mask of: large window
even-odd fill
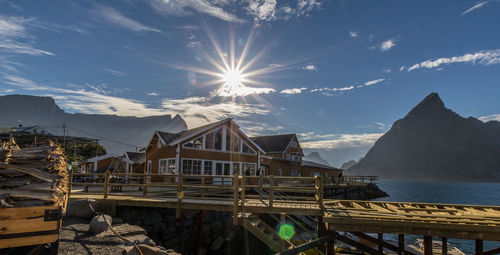
[[[213,161],[204,161],[204,174],[207,175],[212,175],[213,173],[212,174],[213,165]]]
[[[211,132],[199,137],[192,140],[188,142],[183,145],[184,148],[190,148],[212,150],[223,150],[223,144],[225,144],[224,149],[225,151],[230,152],[244,153],[256,155],[255,151],[237,135],[230,130],[229,128],[225,127],[220,127]]]
[[[298,175],[297,171],[295,170],[291,170],[290,175],[290,176],[295,177],[299,176]]]
[[[255,176],[256,174],[256,164],[252,163],[241,163],[242,173],[243,175],[248,176]]]
[[[236,162],[234,163],[233,164],[233,174],[241,174],[240,169],[240,163]]]
[[[195,160],[183,159],[182,162],[182,173],[185,174],[189,174],[200,175],[201,173],[202,160]]]
[[[159,162],[159,174],[173,174],[175,173],[176,161],[175,159],[160,159]]]

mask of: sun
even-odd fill
[[[240,86],[244,82],[244,78],[242,73],[240,70],[234,69],[228,69],[223,73],[222,80],[225,86],[233,88],[236,88]]]

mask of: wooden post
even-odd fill
[[[202,251],[202,229],[204,218],[204,210],[200,210],[197,215],[197,225],[199,226],[197,236],[197,254],[199,255],[203,254]]]
[[[148,178],[147,177],[149,173],[145,172],[143,178],[143,183],[142,187],[143,191],[143,196],[146,196],[147,192],[147,184],[148,180],[147,182]]]
[[[442,255],[447,255],[448,250],[447,243],[447,237],[442,237]]]
[[[280,227],[284,225],[285,223],[285,218],[286,214],[284,213],[280,213]],[[286,250],[285,249],[285,240],[282,238],[280,238],[280,251]]]
[[[424,255],[431,255],[433,254],[432,245],[432,237],[430,236],[424,236]]]
[[[201,190],[201,198],[204,198],[205,190],[204,185],[205,187],[205,177],[204,174],[201,178],[201,187],[202,185]]]
[[[382,246],[381,242],[383,242],[383,233],[378,233],[378,241],[379,239],[378,250],[379,252],[383,253],[383,251],[384,247]]]
[[[109,174],[108,170],[105,174],[104,192],[104,199],[106,199],[108,195],[109,183]]]
[[[245,241],[244,239],[245,249],[245,255],[250,255],[249,241],[248,230],[247,228],[244,228],[244,237]]]
[[[180,229],[178,233],[178,249],[182,255],[183,251],[184,235],[185,215],[184,212],[182,212],[180,219]]]
[[[399,234],[398,237],[398,255],[402,255],[404,254],[405,246],[405,239],[403,234]]]
[[[245,201],[246,187],[246,176],[242,176],[241,181],[241,211],[244,212]]]
[[[181,202],[183,198],[184,194],[183,193],[183,188],[182,186],[183,182],[183,178],[182,173],[183,172],[179,171],[178,176],[177,195],[178,203],[177,201],[176,216],[177,218],[181,217]],[[184,215],[183,212],[182,215]]]
[[[273,188],[274,190],[274,179],[272,174],[271,176],[269,176],[270,187],[269,192],[269,207],[273,207],[273,202],[274,192]]]
[[[475,242],[475,255],[483,255],[483,240],[481,239],[476,239]]]
[[[262,201],[263,185],[263,178],[262,174],[260,174],[259,179],[259,200]]]
[[[233,221],[233,225],[236,226],[238,225],[238,219],[239,195],[239,177],[237,173],[235,173],[233,179]]]
[[[73,173],[70,173],[69,177],[68,188],[68,198],[70,197],[72,188],[73,177]]]
[[[321,176],[315,176],[316,183],[317,195],[318,196],[317,201],[320,207],[321,208],[323,204],[323,199],[324,193],[323,184]]]
[[[324,237],[326,233],[325,225],[323,221],[323,217],[321,216],[319,216],[318,219],[317,232],[318,238]],[[321,252],[326,253],[325,247],[326,249],[326,244],[322,244],[322,245],[318,247]]]
[[[335,238],[333,238],[327,242],[327,255],[335,255]],[[329,235],[333,234],[333,231],[326,231],[330,234]]]

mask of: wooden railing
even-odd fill
[[[284,202],[292,200],[296,203],[317,203],[323,206],[323,192],[324,182],[320,176],[313,177],[255,176],[225,175],[215,175],[157,174],[131,173],[73,173],[69,175],[69,194],[76,192],[85,192],[89,194],[102,195],[105,200],[110,194],[118,196],[146,196],[185,199],[212,199],[234,201],[239,207],[244,208],[246,199],[258,199],[266,203],[268,207],[273,207],[274,203]]]
[[[378,176],[343,176],[342,179],[341,183],[344,184],[367,184],[374,183],[378,180]]]

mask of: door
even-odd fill
[[[152,169],[152,163],[150,159],[147,163],[147,174],[151,174],[152,172],[151,167]],[[147,182],[151,182],[151,176],[147,176],[146,180]]]
[[[215,175],[225,175],[230,176],[231,174],[231,165],[230,163],[222,162],[216,162],[215,165]],[[214,177],[214,184],[220,185],[220,184],[224,185],[228,185],[232,184],[232,179],[225,177],[227,178],[218,177]]]

